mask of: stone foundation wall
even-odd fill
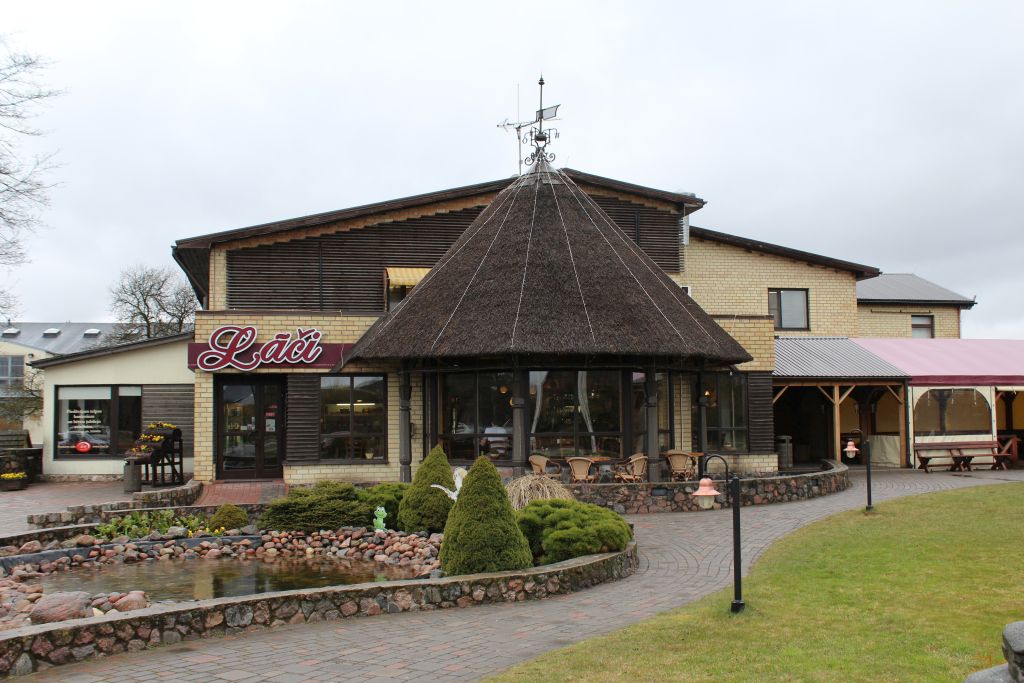
[[[201,506],[183,506],[148,508],[130,507],[126,504],[105,504],[101,506],[76,506],[65,512],[30,515],[27,518],[29,525],[37,529],[45,529],[68,525],[93,525],[109,521],[115,517],[122,517],[131,512],[151,512],[171,509],[177,517],[193,514],[201,514],[208,517],[216,511],[219,505]],[[254,522],[267,509],[267,504],[240,504],[236,505],[248,513],[250,522]]]
[[[204,485],[200,482],[191,480],[183,486],[145,491],[133,494],[132,500],[89,505],[70,506],[64,511],[33,514],[27,516],[27,523],[30,527],[39,529],[76,524],[94,524],[108,521],[115,516],[122,516],[129,511],[142,511],[167,508],[196,512],[207,509],[193,507],[193,503],[200,497]],[[239,506],[244,508],[253,506]]]
[[[426,611],[491,603],[510,603],[564,594],[631,575],[639,565],[635,543],[622,552],[578,558],[529,570],[448,577],[439,579],[363,584],[308,590],[297,590],[169,605],[161,604],[123,614],[113,612],[92,618],[18,628],[0,634],[0,676],[24,675],[43,668],[86,660],[95,657],[212,636],[262,630],[278,626],[409,611]]]
[[[697,481],[680,482],[628,484],[621,483],[601,484],[570,484],[569,488],[578,500],[603,506],[623,514],[638,514],[660,512],[691,512],[700,510],[693,495],[699,486]],[[741,501],[744,506],[787,502],[823,496],[844,490],[850,486],[848,469],[845,465],[832,463],[832,470],[796,475],[747,479],[741,480]],[[714,509],[728,507],[726,487],[719,478],[715,487],[724,494],[715,499]]]

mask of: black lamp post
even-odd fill
[[[725,468],[725,474],[729,488],[729,498],[733,514],[733,549],[734,597],[730,608],[732,613],[740,613],[745,607],[745,603],[742,597],[740,526],[740,514],[741,502],[740,479],[736,473],[730,474],[728,462],[721,455],[710,455],[701,458],[701,469],[706,472],[707,462],[716,458],[722,461]],[[702,509],[711,509],[715,498],[721,493],[714,489],[712,479],[705,477],[700,480],[699,489],[693,494]]]
[[[864,439],[861,430],[855,428],[852,433],[860,435],[862,439],[862,449],[865,457],[866,475],[867,501],[865,511],[873,511],[872,496],[871,459],[870,439]],[[853,459],[859,450],[850,439],[844,451],[849,459]]]

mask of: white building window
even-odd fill
[[[0,386],[9,386],[22,384],[24,377],[24,356],[0,356]]]

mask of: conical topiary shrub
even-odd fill
[[[462,489],[452,509],[444,530],[444,538],[439,555],[441,566],[448,575],[467,574],[522,569],[533,566],[533,560],[529,543],[517,524],[513,510],[497,469],[485,456],[476,460],[463,482]]]
[[[412,484],[404,494],[399,505],[398,518],[399,528],[407,532],[427,531],[432,533],[443,532],[453,501],[442,491],[431,486],[437,484],[454,491],[455,485],[450,465],[442,447],[438,444],[430,452],[416,471]]]

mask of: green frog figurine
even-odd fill
[[[387,513],[386,509],[382,506],[378,506],[375,510],[374,515],[374,529],[377,531],[386,531],[385,520]]]

